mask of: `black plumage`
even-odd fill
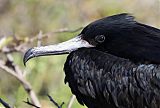
[[[85,105],[89,108],[160,108],[160,47],[160,30],[156,28],[140,23],[134,20],[134,17],[128,14],[120,14],[104,18],[103,18],[92,23],[85,27],[82,31],[76,38],[60,44],[50,46],[40,47],[33,48],[27,51],[24,57],[24,64],[31,58],[39,56],[50,55],[55,55],[59,54],[70,53],[68,57],[64,66],[65,76],[66,74],[65,80],[66,84],[68,82],[72,92],[76,97],[80,104]],[[75,45],[78,43],[78,46]]]
[[[138,22],[134,20],[134,17],[127,14],[119,14],[121,15],[116,15],[104,18],[96,21],[88,25],[82,32],[83,35],[84,33],[84,39],[85,39],[90,42],[91,41],[95,38],[94,37],[101,34],[106,36],[106,39],[104,43],[99,45],[97,45],[97,50],[102,50],[114,55],[128,59],[130,59],[136,62],[140,62],[160,63],[160,30],[156,28],[144,24],[138,23]]]
[[[65,82],[68,82],[70,87],[72,91],[77,97],[78,101],[82,104],[86,104],[90,108],[159,108],[160,106],[160,66],[153,64],[136,64],[126,59],[117,57],[94,49],[89,49],[83,48],[78,50],[71,53],[68,57],[64,67],[65,73],[66,75]]]

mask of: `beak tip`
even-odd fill
[[[34,57],[33,50],[33,48],[30,49],[24,54],[23,61],[24,66],[26,66],[27,61],[30,59]]]
[[[27,62],[23,57],[23,63],[26,68],[26,62]]]

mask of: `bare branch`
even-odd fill
[[[75,99],[75,95],[72,95],[68,103],[67,108],[71,108],[73,103]]]
[[[41,107],[37,106],[30,102],[28,98],[27,97],[27,101],[22,101],[24,102],[31,106],[32,106],[36,108],[40,108]]]
[[[43,34],[41,30],[37,36],[33,36],[33,38],[29,38],[26,42],[26,40],[22,40],[18,38],[14,35],[13,38],[14,36],[13,40],[8,42],[8,38],[6,37],[2,38],[0,41],[0,52],[4,54],[5,54],[6,58],[7,56],[7,61],[5,61],[2,59],[0,59],[0,68],[6,72],[13,76],[18,80],[19,80],[23,87],[30,97],[31,101],[32,101],[33,105],[38,106],[40,106],[36,108],[39,108],[41,105],[36,95],[32,89],[31,85],[30,84],[25,78],[23,70],[21,70],[19,66],[15,64],[12,56],[12,52],[18,52],[24,54],[24,52],[29,48],[26,46],[33,42],[37,40],[37,46],[41,46],[41,43],[42,39],[47,38],[54,35],[54,34],[59,33],[73,33],[78,31],[82,29],[84,27],[81,27],[73,30],[71,30],[67,28],[60,29],[52,32],[50,32]],[[53,100],[51,96],[48,95],[49,98],[51,102],[55,104],[58,108],[62,108],[62,106],[64,103],[64,102],[60,105],[59,105]],[[71,99],[68,105],[69,107],[70,108],[72,104],[74,99]],[[12,43],[11,46],[9,46],[12,41],[13,41],[13,45]],[[28,100],[26,103],[30,103]],[[3,102],[2,100],[1,103]],[[5,42],[5,46],[4,44]]]
[[[10,105],[0,98],[0,103],[6,108],[13,108],[11,107],[10,106]]]
[[[59,104],[55,101],[54,100],[50,95],[47,95],[51,102],[58,108],[62,108],[62,107],[64,104],[64,102],[61,103],[61,105],[57,105]]]
[[[73,33],[81,30],[82,28],[83,30],[83,27],[79,27],[79,28],[72,30],[71,30],[67,28],[63,28],[53,32],[51,33],[62,33],[66,32],[69,33]]]
[[[38,41],[37,42],[37,47],[40,47],[41,45],[42,36],[42,32],[41,30],[37,36]]]
[[[38,106],[41,106],[38,100],[38,99],[35,94],[31,87],[31,86],[22,75],[23,74],[17,74],[19,73],[23,73],[17,65],[16,64],[15,71],[4,64],[7,64],[2,60],[0,60],[0,68],[13,76],[19,80],[23,86],[26,91],[29,95],[33,103]]]
[[[81,30],[82,28],[83,30],[83,27],[79,27],[79,28],[73,30],[67,29],[69,28],[64,28],[51,32],[50,32],[43,34],[42,34],[41,30],[39,33],[41,36],[41,40],[45,38],[47,38],[54,35],[54,34],[59,33],[65,33],[63,32],[69,33],[73,33]],[[39,38],[36,36],[32,36],[34,37],[30,39],[21,45],[22,46],[17,47],[18,51],[19,49],[19,48],[25,45],[33,42]]]
[[[5,47],[1,49],[3,50],[1,51],[0,52],[5,53],[9,53],[16,52],[25,53],[25,52],[28,48],[27,49],[27,45],[37,40],[40,41],[37,43],[40,44],[41,44],[41,41],[38,40],[40,40],[53,36],[54,34],[61,33],[73,33],[78,31],[82,29],[83,29],[83,27],[79,27],[79,28],[72,30],[71,30],[67,28],[63,28],[52,32],[47,32],[49,33],[42,34],[42,31],[40,31],[38,35],[34,36],[31,36],[33,37],[29,39],[23,43],[22,43],[17,46],[12,47],[14,48],[9,48],[9,49]],[[18,41],[17,37],[16,40]]]

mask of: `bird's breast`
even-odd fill
[[[119,108],[123,107],[128,108],[144,108],[144,106],[151,105],[153,97],[150,95],[153,94],[159,97],[155,98],[159,100],[155,100],[154,102],[160,102],[160,96],[159,86],[160,70],[159,72],[160,67],[157,65],[150,64],[150,65],[141,64],[141,65],[134,64],[134,63],[126,59],[121,58],[92,49],[83,48],[71,53],[68,57],[64,67],[65,73],[66,74],[65,81],[68,82],[72,92],[75,94],[78,100],[81,104],[85,104],[90,108],[99,108],[100,105],[102,107],[100,108],[104,108],[107,106],[114,108],[119,107]],[[157,108],[159,107],[155,107],[153,108]]]

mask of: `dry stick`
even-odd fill
[[[55,101],[54,100],[50,95],[47,95],[51,102],[58,108],[62,108],[62,107],[64,104],[64,102],[61,103],[61,105],[57,105],[59,104]]]
[[[73,33],[78,31],[84,28],[82,27],[80,27],[74,30],[70,30],[66,28],[64,29],[60,29],[56,31],[47,33],[46,34],[42,34],[42,31],[40,31],[38,35],[36,36],[38,37],[34,37],[30,39],[27,43],[29,43],[35,41],[37,39],[38,40],[37,45],[37,46],[41,46],[41,41],[42,39],[50,36],[56,33],[62,33],[66,32],[69,33]],[[62,104],[60,106],[54,101],[52,97],[48,95],[49,98],[51,102],[53,102],[58,108],[62,108],[62,106],[64,103],[63,101]],[[75,96],[73,95],[70,100],[67,108],[71,108],[72,105],[75,98]],[[26,44],[25,42],[24,46]]]
[[[43,34],[40,33],[42,32],[39,32],[38,36],[33,36],[32,38],[31,38],[27,41],[26,41],[23,43],[19,45],[14,47],[15,48],[7,49],[3,48],[1,52],[5,53],[9,53],[16,52],[25,53],[25,52],[28,48],[26,46],[31,43],[37,40],[39,40],[38,38],[39,38],[39,37],[38,37],[40,35],[40,40],[42,40],[42,39],[50,37],[54,34],[59,33],[65,33],[63,32],[69,33],[73,33],[78,31],[84,28],[82,27],[80,27],[74,30],[70,30],[66,28],[57,30],[57,31],[50,32]]]
[[[76,97],[74,96],[76,95],[72,95],[68,103],[67,108],[71,108]]]
[[[0,98],[0,103],[6,108],[11,108],[10,105]]]
[[[32,89],[32,88],[28,81],[26,80],[25,79],[24,75],[23,77],[23,72],[18,66],[13,64],[13,61],[10,60],[13,60],[13,58],[11,54],[7,54],[7,57],[9,61],[11,61],[13,66],[14,66],[15,70],[16,73],[17,71],[17,75],[22,78],[20,79],[24,79],[25,83],[24,81],[23,84],[22,82],[23,86],[29,95],[31,99],[31,100],[33,103],[34,104],[38,106],[42,106],[41,105],[36,95]],[[9,55],[10,57],[11,58],[8,57]],[[28,82],[28,87],[27,85]]]
[[[43,34],[42,34],[41,30],[38,35],[39,36],[33,36],[33,38],[32,38],[20,45],[16,47],[15,48],[14,50],[18,52],[20,52],[24,53],[26,51],[25,46],[29,44],[30,43],[35,42],[33,41],[40,40],[38,39],[40,34],[40,39],[41,41],[42,39],[50,37],[54,34],[59,33],[65,33],[63,32],[69,33],[73,33],[81,30],[82,28],[83,30],[83,27],[79,27],[79,28],[72,30],[70,30],[67,28],[60,29],[52,32],[50,32]]]
[[[29,81],[28,83],[25,78],[22,76],[16,73],[19,73],[21,71],[22,73],[21,69],[20,71],[18,66],[16,66],[16,71],[13,70],[6,66],[4,61],[2,60],[0,60],[0,68],[13,76],[18,79],[23,86],[26,91],[29,95],[34,105],[35,104],[37,106],[41,106],[41,105],[38,99],[35,94],[35,93],[32,89],[30,83],[29,85]]]
[[[30,102],[28,98],[27,97],[27,101],[22,101],[24,102],[31,106],[32,106],[36,108],[40,108],[41,107],[37,106]]]
[[[38,99],[35,94],[31,87],[31,86],[27,81],[23,75],[23,73],[17,65],[12,64],[13,68],[6,66],[6,63],[2,60],[0,60],[0,68],[13,76],[19,80],[22,84],[25,90],[26,90],[30,97],[34,105],[39,106],[41,106]],[[11,59],[12,57],[9,53],[15,52],[19,52],[23,53],[25,52],[27,47],[25,46],[32,42],[38,39],[38,41],[39,41],[44,38],[48,37],[56,33],[62,33],[66,32],[69,33],[73,33],[78,31],[82,29],[84,27],[80,27],[80,28],[74,30],[70,30],[66,28],[64,29],[60,29],[56,31],[47,33],[46,34],[42,34],[42,32],[39,32],[38,36],[34,37],[30,39],[26,42],[17,46],[15,46],[15,47],[11,49],[5,48],[3,48],[1,52],[5,53],[6,54],[7,52],[7,57],[9,61],[9,62],[13,63],[13,60]],[[42,43],[41,42],[37,44],[39,45],[38,46]],[[63,105],[62,103],[61,105]]]
[[[41,45],[42,36],[42,32],[41,30],[37,36],[38,41],[37,42],[37,47],[40,47]]]
[[[56,31],[52,32],[53,33],[64,33],[62,32],[72,33],[76,32],[84,28],[85,27],[79,27],[79,28],[72,30],[70,30],[67,28],[60,29]]]

